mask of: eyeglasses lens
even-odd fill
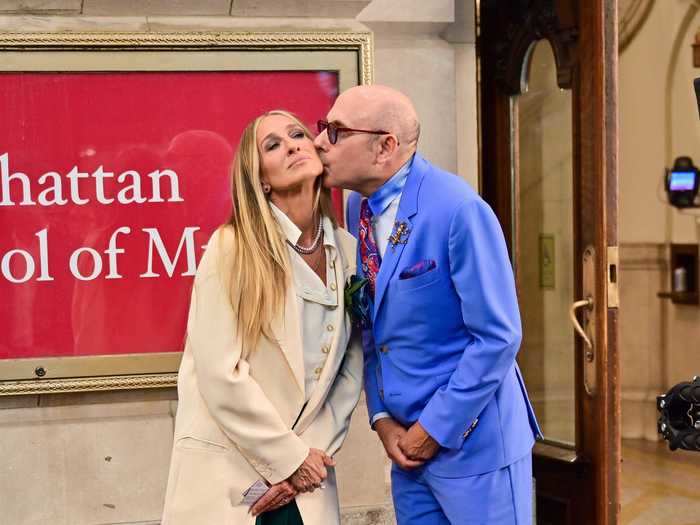
[[[328,139],[331,144],[336,144],[337,138],[337,128],[331,123],[324,121],[320,120],[317,122],[317,126],[319,134],[323,132],[323,131],[327,131]]]

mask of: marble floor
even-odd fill
[[[681,451],[670,452],[665,443],[654,443],[646,441],[624,440],[622,449],[623,461],[622,466],[621,525],[700,525],[700,453]]]

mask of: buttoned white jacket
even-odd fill
[[[256,522],[241,501],[246,490],[259,478],[273,484],[288,478],[306,458],[311,446],[332,455],[339,450],[347,434],[351,414],[358,401],[362,383],[363,356],[359,339],[351,339],[351,324],[344,308],[343,287],[338,287],[339,299],[334,321],[336,335],[315,389],[305,408],[303,348],[293,280],[289,283],[284,310],[271,324],[272,340],[261,337],[257,348],[245,359],[241,341],[236,330],[236,316],[229,299],[229,283],[224,280],[232,263],[232,229],[226,225],[215,232],[201,260],[195,279],[188,318],[187,339],[178,377],[178,403],[173,449],[162,521],[163,525],[247,525]],[[330,468],[325,488],[297,496],[296,500],[305,525],[331,525],[340,523],[334,468]],[[339,257],[334,267],[336,282],[342,284],[355,272],[356,240],[341,228],[334,230]]]

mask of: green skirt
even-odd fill
[[[295,500],[278,509],[259,515],[256,520],[256,525],[303,525],[303,522]]]

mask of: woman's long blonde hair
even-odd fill
[[[292,113],[281,110],[273,110],[259,116],[246,127],[240,140],[233,163],[232,176],[232,194],[233,208],[228,224],[232,227],[234,235],[232,267],[224,270],[230,272],[230,284],[231,303],[237,313],[237,327],[243,343],[243,355],[248,356],[256,347],[261,335],[270,339],[270,325],[275,316],[283,313],[286,294],[291,276],[291,269],[284,237],[271,211],[268,200],[262,189],[260,153],[257,144],[257,129],[263,119],[271,115],[287,116],[302,128],[307,137],[314,139],[308,128]],[[323,188],[320,175],[316,181],[317,187],[314,210],[320,209],[321,214],[330,218],[336,227],[329,189]]]

